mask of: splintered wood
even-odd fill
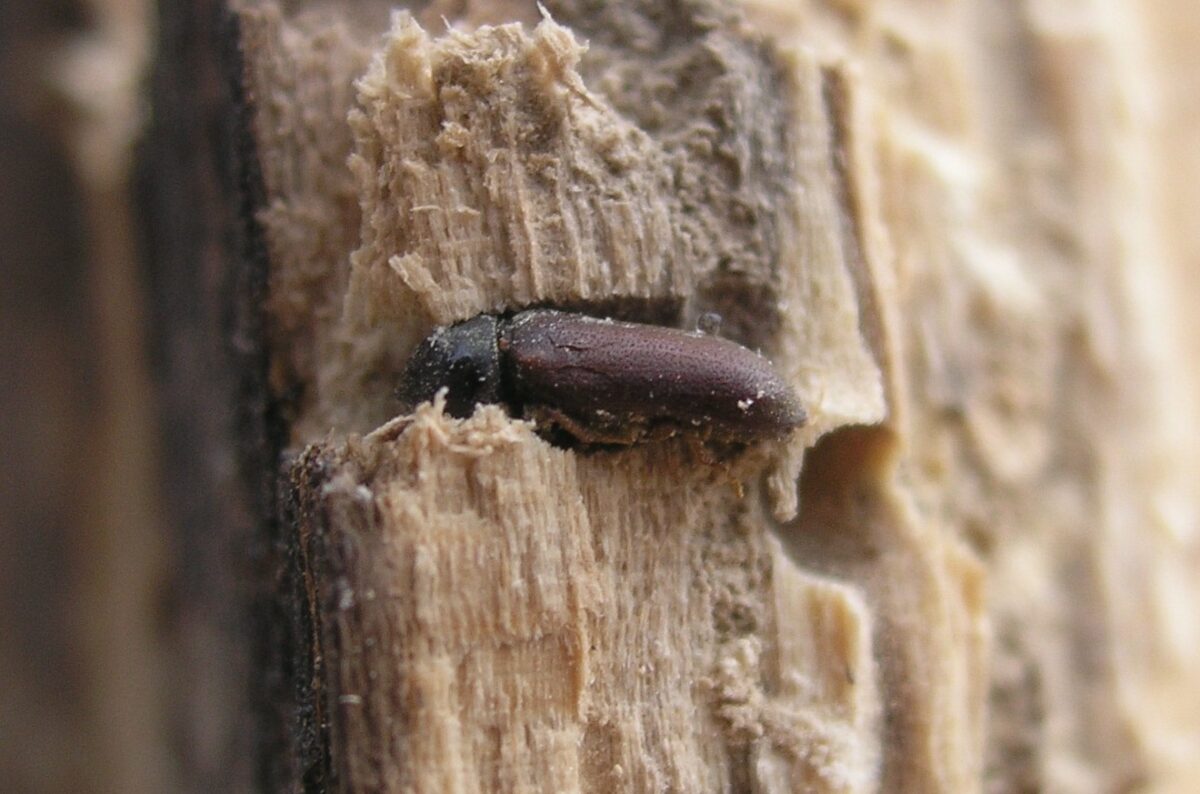
[[[332,746],[342,780],[353,789],[454,791],[611,789],[649,791],[707,791],[747,785],[754,779],[808,781],[816,789],[861,789],[872,777],[879,713],[866,605],[850,588],[794,569],[762,526],[762,509],[737,503],[725,474],[692,458],[685,445],[667,443],[583,457],[551,447],[492,407],[461,423],[426,405],[404,429],[389,428],[329,451],[311,450],[299,468],[305,561],[315,576],[311,597],[323,623],[316,652],[324,658]]]
[[[1111,3],[847,3],[560,3],[432,3],[415,16],[363,3],[354,19],[318,3],[299,13],[247,1],[241,19],[268,205],[259,215],[271,249],[274,383],[292,418],[291,541],[308,608],[298,654],[304,778],[350,791],[1052,791],[1193,790],[1200,782],[1200,703],[1193,670],[1200,661],[1195,499],[1178,471],[1195,471],[1195,441],[1170,437],[1193,383],[1169,377],[1186,348],[1174,329],[1168,270],[1141,255],[1156,249],[1145,125],[1134,88],[1149,80]],[[806,403],[813,422],[793,439],[719,462],[681,439],[615,451],[562,451],[495,406],[454,421],[435,404],[398,419],[394,388],[405,358],[436,323],[548,304],[679,325],[719,311],[727,335],[769,354]]]

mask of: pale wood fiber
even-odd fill
[[[395,16],[386,37],[268,10],[252,41],[272,205],[264,216],[279,274],[271,292],[280,330],[281,382],[305,386],[292,433],[297,444],[325,439],[302,467],[325,485],[306,494],[323,633],[335,768],[346,788],[365,790],[1008,791],[1188,790],[1197,784],[1196,579],[1194,440],[1172,422],[1195,415],[1190,380],[1171,376],[1188,347],[1172,320],[1179,307],[1154,202],[1162,202],[1143,88],[1153,83],[1136,24],[1171,4],[927,2],[759,3],[746,13],[718,4],[548,3],[549,19],[527,6],[520,25],[443,30],[432,14]],[[709,308],[727,314],[730,334],[769,352],[813,411],[814,425],[784,449],[755,450],[725,472],[679,442],[593,455],[557,450],[493,408],[457,423],[428,408],[371,434],[396,411],[390,388],[407,352],[433,324],[542,302],[619,312],[633,318],[685,323]],[[503,22],[497,10],[470,3],[449,11],[464,20]]]
[[[734,489],[723,473],[694,461],[686,444],[669,443],[584,458],[540,444],[526,425],[514,425],[495,408],[458,423],[427,407],[405,429],[376,433],[308,463],[330,473],[321,486],[311,555],[325,575],[319,598],[327,617],[324,638],[335,739],[343,777],[354,790],[656,790],[701,791],[803,780],[818,790],[858,791],[871,782],[879,715],[868,613],[858,596],[838,584],[798,571],[760,528],[766,517],[748,504],[732,519],[727,507]]]

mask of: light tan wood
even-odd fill
[[[1173,4],[876,2],[760,3],[739,10],[721,4],[655,14],[635,3],[551,4],[545,19],[530,5],[436,4],[420,17],[369,15],[350,24],[328,8],[298,15],[247,3],[246,36],[266,185],[279,388],[305,387],[292,428],[295,448],[319,441],[298,465],[299,533],[313,604],[333,770],[345,790],[452,791],[1186,791],[1200,785],[1198,730],[1195,392],[1180,294],[1196,277],[1169,257],[1172,228],[1155,216],[1165,148],[1145,92],[1156,81],[1141,24],[1163,23]],[[809,406],[814,422],[790,443],[751,451],[728,470],[708,464],[682,440],[590,455],[556,449],[494,407],[457,422],[430,406],[396,422],[392,389],[407,352],[434,324],[546,302],[685,324],[707,309],[727,315],[727,332],[770,353]]]

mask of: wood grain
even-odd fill
[[[272,383],[290,414],[293,580],[308,602],[299,633],[308,779],[348,790],[1001,791],[1187,790],[1195,784],[1196,681],[1195,502],[1183,473],[1196,471],[1193,375],[1174,376],[1189,346],[1154,201],[1164,201],[1145,87],[1160,79],[1138,55],[1142,6],[1096,3],[759,3],[749,5],[555,2],[545,6],[437,3],[393,17],[387,33],[374,5],[353,19],[315,4],[300,12],[246,3],[244,42],[268,202],[260,217],[271,254]],[[562,452],[492,408],[460,423],[428,407],[395,422],[394,382],[409,351],[436,324],[544,303],[686,326],[705,310],[723,313],[731,337],[767,352],[798,390],[814,421],[789,444],[761,447],[723,470],[676,441],[615,453]]]

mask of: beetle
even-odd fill
[[[445,410],[454,417],[468,417],[478,404],[504,404],[515,415],[534,419],[542,433],[561,431],[586,444],[631,444],[688,432],[715,441],[745,443],[783,436],[806,422],[806,413],[791,388],[766,358],[732,341],[706,334],[652,325],[617,321],[550,309],[531,309],[508,316],[484,314],[435,331],[418,346],[409,360],[399,392],[409,407],[431,399],[446,387]]]

